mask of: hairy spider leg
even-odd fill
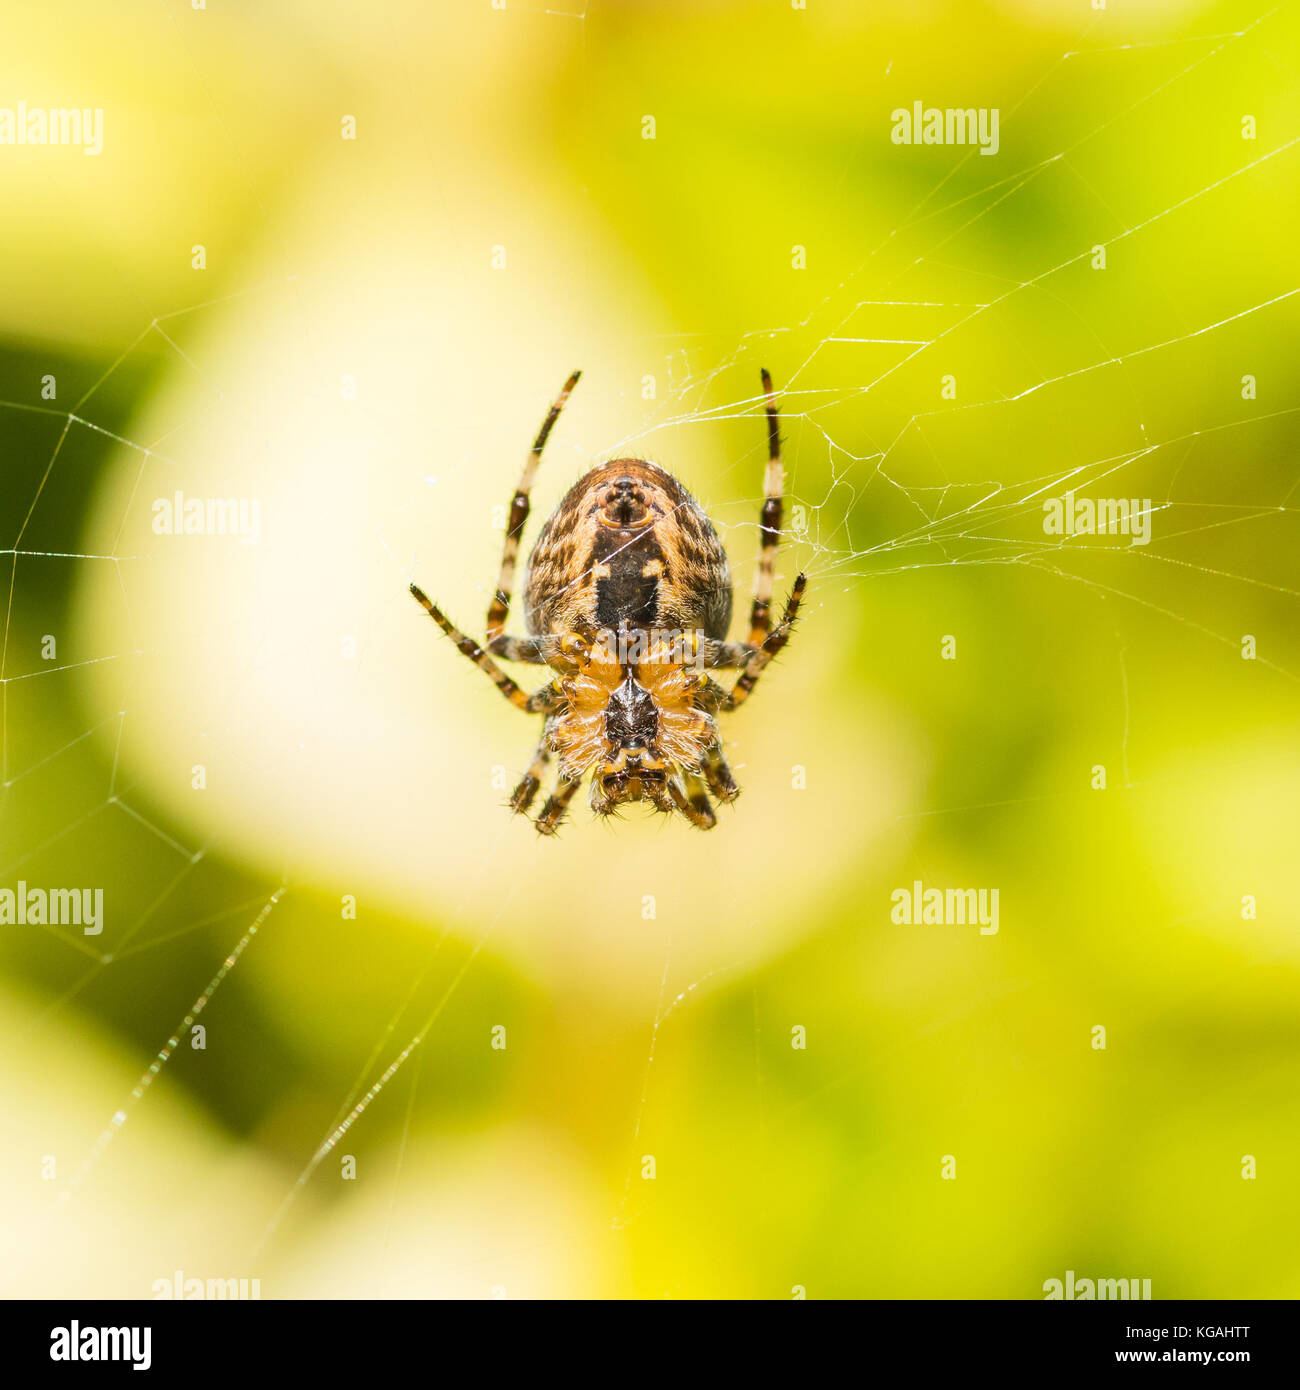
[[[718,801],[725,803],[733,801],[739,796],[740,790],[722,751],[721,743],[715,743],[706,754],[703,762],[702,769],[709,790]]]
[[[535,750],[531,761],[522,778],[511,794],[510,805],[513,812],[517,814],[526,814],[533,802],[540,787],[542,778],[551,759],[551,755],[545,733]]]
[[[760,515],[760,547],[751,613],[751,628],[749,643],[752,647],[759,647],[768,635],[771,625],[771,600],[774,586],[775,564],[783,517],[783,493],[784,477],[780,446],[778,412],[769,371],[764,367],[761,377],[766,400],[769,454],[765,475],[765,496]]]
[[[677,808],[693,824],[702,829],[711,829],[716,823],[716,817],[706,792],[703,780],[695,773],[683,768],[680,781],[676,778],[671,779],[668,784],[669,794]]]
[[[769,455],[765,478],[765,496],[760,515],[760,547],[751,613],[751,631],[748,641],[709,641],[701,646],[700,655],[705,665],[712,668],[743,668],[745,674],[732,690],[733,697],[720,706],[728,711],[743,703],[761,671],[788,639],[788,632],[771,632],[771,601],[774,585],[776,559],[782,525],[784,473],[780,449],[779,416],[769,371],[762,369],[761,374],[766,401]],[[795,582],[800,596],[806,584],[806,576],[801,574]],[[787,601],[787,618],[794,615]]]
[[[569,804],[581,783],[581,779],[569,779],[560,774],[555,791],[548,797],[534,823],[539,834],[554,835],[565,815]]]
[[[530,495],[545,444],[581,374],[580,370],[574,370],[551,406],[525,462],[520,480],[512,499],[497,588],[489,604],[486,625],[487,646],[492,653],[505,659],[544,664],[536,638],[507,636],[503,630],[508,619],[522,534],[530,512]]]
[[[726,711],[734,711],[748,699],[764,669],[788,642],[807,583],[806,575],[799,573],[787,600],[782,620],[769,635],[761,647],[754,651],[744,669],[734,684],[722,708]]]
[[[563,697],[550,682],[529,695],[497,665],[483,648],[454,625],[417,585],[411,583],[410,592],[442,630],[453,642],[458,650],[482,670],[510,703],[521,710],[530,713],[550,713],[563,702]]]

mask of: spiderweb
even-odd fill
[[[756,543],[764,448],[758,367],[775,372],[785,437],[788,524],[777,601],[798,566],[810,575],[810,615],[727,746],[747,796],[708,846],[678,825],[589,826],[581,808],[559,846],[536,845],[498,806],[526,761],[529,740],[474,672],[419,624],[401,590],[416,577],[477,635],[522,447],[572,361],[545,359],[495,418],[451,421],[446,395],[420,408],[427,450],[389,449],[404,392],[419,397],[431,363],[358,403],[326,344],[304,378],[265,371],[241,387],[233,315],[251,304],[273,343],[305,346],[347,276],[290,271],[152,318],[114,361],[61,364],[55,402],[3,399],[9,531],[0,687],[0,886],[98,884],[113,907],[101,936],[47,923],[5,932],[6,969],[24,996],[10,1031],[16,1101],[57,1098],[25,1136],[18,1189],[35,1213],[10,1235],[18,1285],[147,1296],[152,1275],[262,1277],[264,1293],[721,1291],[944,1292],[973,1286],[909,1270],[906,1235],[870,1209],[883,1275],[795,1238],[843,1217],[845,1145],[888,1192],[914,1194],[912,1171],[865,1117],[894,1103],[863,1080],[903,1056],[935,1080],[917,1146],[943,1153],[941,1110],[977,1153],[996,1117],[996,1091],[930,1055],[1024,991],[1045,1011],[1066,974],[1081,972],[1121,1015],[1129,1001],[1101,980],[1144,948],[1107,929],[1077,955],[1028,928],[1009,943],[898,947],[879,936],[894,883],[992,871],[1015,883],[1024,809],[1077,835],[1082,863],[1111,843],[1087,797],[1102,764],[1136,838],[1174,802],[1220,798],[1252,745],[1212,742],[1188,681],[1206,680],[1222,728],[1282,724],[1298,674],[1294,358],[1300,275],[1274,253],[1300,156],[1286,7],[1217,6],[1202,32],[1161,35],[1159,17],[1084,12],[1070,44],[1002,94],[1003,151],[918,150],[880,225],[829,280],[793,281],[806,311],[759,327],[645,326],[624,345],[580,334],[564,344],[594,361],[545,458],[531,527],[594,458],[641,452],[683,472],[725,535],[743,610]],[[1280,888],[1268,833],[1221,851],[1166,894],[1092,880],[1064,922],[1125,917],[1126,901],[1212,937],[1248,882]],[[262,539],[157,536],[148,519],[175,492],[259,497]],[[1128,499],[1151,539],[1046,531],[1044,502],[1064,496]],[[1064,697],[1045,673],[1066,664],[1076,731],[1040,763],[1041,731],[993,716]],[[428,718],[432,682],[440,744],[411,751],[429,785],[359,771]],[[316,498],[307,449],[282,481],[306,408],[340,444]],[[283,671],[301,659],[327,710],[369,711],[360,724],[318,720]],[[571,27],[583,53],[601,14],[518,10],[519,23]],[[249,456],[195,469],[207,430]],[[283,624],[324,607],[338,619],[298,640]],[[141,1233],[128,1260],[107,1233],[124,1211]],[[90,1211],[92,1253],[70,1271],[69,1241]],[[572,1117],[585,1087],[612,1108],[602,1123]],[[81,1083],[62,1084],[69,1057],[105,1047]],[[804,1066],[790,1028],[834,1039]],[[1163,755],[1170,724],[1199,750],[1181,763]],[[841,965],[859,986],[847,999],[818,989]],[[185,624],[202,647],[231,655],[192,670]],[[1196,161],[1157,158],[1173,138],[1199,141]],[[1139,178],[1116,153],[1136,141],[1152,152]],[[1226,90],[1264,112],[1249,138]],[[1270,936],[1252,963],[1277,965],[1289,948]],[[271,739],[256,731],[247,691],[259,691]],[[1019,1290],[997,1270],[975,1292]],[[788,1214],[749,1219],[776,1192]],[[859,150],[830,184],[852,188]]]

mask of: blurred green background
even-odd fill
[[[1293,7],[1259,4],[906,3],[565,0],[570,14],[522,3],[91,5],[16,8],[0,60],[0,105],[103,107],[104,151],[0,145],[0,503],[3,622],[0,886],[103,887],[105,930],[0,928],[5,1292],[149,1297],[155,1279],[259,1277],[263,1296],[1039,1297],[1051,1277],[1149,1277],[1155,1297],[1297,1296],[1297,801],[1299,296],[1300,28]],[[476,634],[495,578],[503,511],[545,405],[573,366],[586,372],[544,460],[531,528],[595,458],[638,451],[678,471],[724,529],[745,611],[762,489],[761,365],[781,388],[791,526],[777,587],[810,573],[809,611],[788,651],[725,733],[744,796],[709,836],[635,814],[611,827],[579,814],[553,845],[501,809],[537,734],[437,635],[404,593],[414,577]],[[1152,543],[1043,534],[1042,500],[1065,492],[1152,501]],[[913,104],[1000,109],[998,154],[891,143],[891,111]],[[155,535],[152,502],[175,493],[257,499],[261,540]],[[999,889],[1000,931],[891,923],[891,891],[925,885]],[[243,942],[202,1013],[206,1048],[177,1027]],[[131,1092],[174,1034],[155,1082]]]

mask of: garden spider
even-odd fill
[[[716,714],[735,710],[748,699],[765,668],[788,640],[805,591],[806,575],[797,575],[779,623],[771,625],[771,600],[782,515],[783,476],[776,405],[769,373],[762,370],[770,448],[760,520],[761,538],[748,641],[726,641],[733,603],[729,562],[715,529],[696,501],[669,472],[644,459],[618,458],[596,465],[572,487],[544,525],[529,561],[524,597],[528,637],[505,633],[522,531],[529,515],[529,499],[543,448],[581,373],[572,373],[540,428],[512,501],[498,584],[488,609],[485,647],[462,633],[414,583],[410,591],[443,631],[519,710],[545,716],[542,737],[509,803],[516,813],[528,813],[552,758],[559,760],[556,783],[534,822],[539,833],[553,836],[582,780],[591,772],[590,805],[595,815],[608,815],[624,802],[646,800],[659,812],[677,812],[703,830],[717,823],[712,801],[732,802],[740,792],[722,752]],[[529,695],[492,658],[552,667],[556,678]],[[707,674],[723,667],[741,672],[728,691]]]

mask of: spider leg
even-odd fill
[[[520,480],[512,499],[497,588],[489,604],[486,625],[487,648],[494,654],[507,659],[540,663],[542,659],[529,639],[506,637],[503,631],[508,617],[522,533],[530,512],[530,495],[545,444],[581,373],[574,370],[556,398],[540,428],[524,466]]]
[[[581,783],[581,779],[567,779],[561,774],[557,781],[556,788],[544,804],[534,823],[539,834],[554,836],[566,813],[568,805]]]
[[[705,638],[699,643],[698,654],[701,663],[708,668],[735,668],[744,667],[759,648],[748,642],[721,641]]]
[[[718,801],[725,803],[733,802],[741,793],[722,751],[720,743],[716,743],[708,750],[703,761],[702,770],[709,790]]]
[[[700,775],[683,768],[680,781],[675,777],[668,782],[669,794],[674,804],[688,820],[701,829],[711,829],[716,823],[716,818]]]
[[[750,646],[759,648],[767,637],[771,626],[771,601],[774,584],[775,566],[783,515],[783,467],[780,449],[778,413],[769,372],[764,368],[761,373],[766,402],[769,454],[765,475],[765,497],[760,516],[761,545],[757,568],[751,614]]]
[[[410,586],[411,593],[442,630],[455,644],[459,651],[479,667],[515,707],[530,713],[549,713],[562,703],[564,697],[549,683],[531,694],[527,693],[499,667],[479,644],[458,629],[413,582]]]
[[[540,787],[541,779],[551,759],[551,755],[544,735],[534,752],[531,762],[520,781],[511,794],[510,805],[513,812],[517,814],[526,814],[533,802]]]
[[[712,715],[725,705],[728,693],[723,687],[709,677],[705,677],[701,692],[697,699],[697,707]]]
[[[800,606],[807,582],[807,576],[801,573],[797,576],[787,601],[781,621],[751,657],[735,683],[721,708],[726,711],[733,711],[749,698],[762,672],[788,641]]]
[[[543,637],[521,637],[509,635],[498,635],[489,645],[491,652],[496,656],[504,660],[537,665],[544,665],[548,664],[545,652],[547,639]]]
[[[706,640],[699,648],[700,655],[705,667],[749,669],[754,656],[769,645],[771,626],[771,602],[774,585],[776,559],[783,519],[784,470],[780,449],[779,416],[769,371],[763,368],[761,374],[766,403],[769,455],[765,476],[765,495],[760,514],[760,546],[751,611],[751,628],[748,642]],[[784,642],[784,637],[759,666],[759,671]]]

